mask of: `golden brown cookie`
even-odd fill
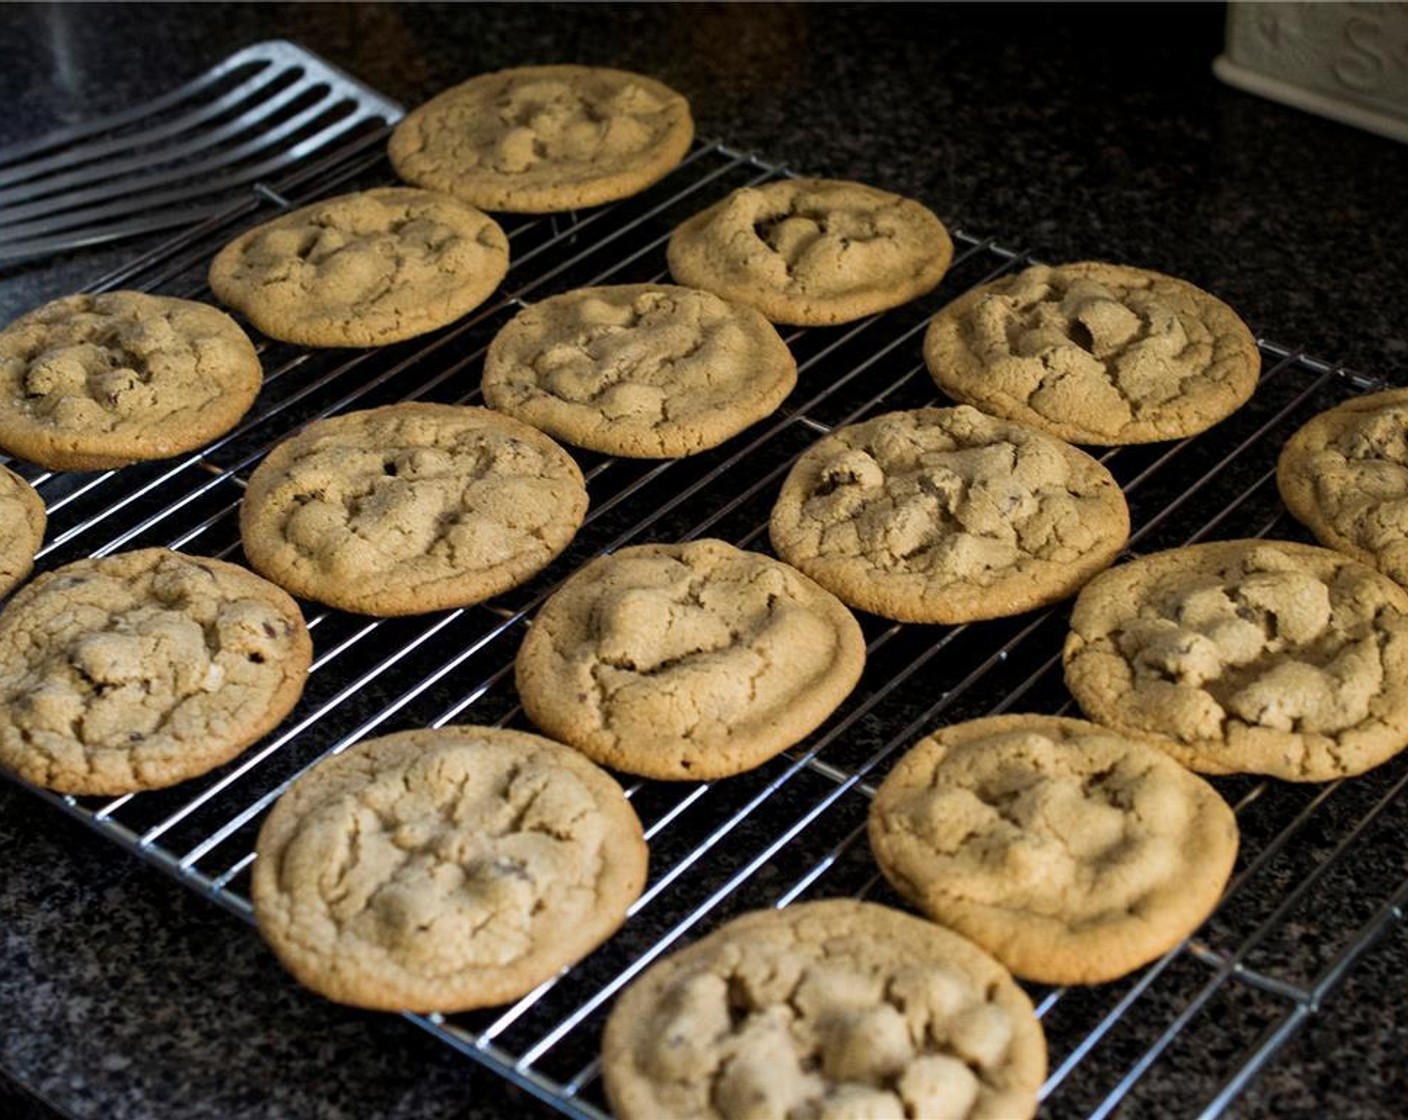
[[[601,67],[558,65],[516,68],[480,75],[445,91],[406,116],[391,136],[387,151],[398,174],[407,182],[447,192],[487,210],[544,213],[600,204],[636,194],[660,179],[681,161],[694,135],[687,100],[663,83],[643,75]]]
[[[853,900],[829,900],[749,913],[651,967],[618,999],[604,1030],[602,1072],[608,1098],[618,1120],[743,1120],[756,1117],[922,1117],[928,1120],[1017,1120],[1034,1115],[1046,1067],[1046,1042],[1029,1000],[1002,966],[962,937],[908,914]]]
[[[1021,978],[1058,985],[1112,981],[1154,959],[1191,934],[1213,910],[1232,871],[1239,843],[1235,815],[1215,790],[1155,747],[1086,721],[1038,715],[1003,715],[949,726],[919,741],[891,770],[872,803],[868,831],[877,862],[896,889],[931,918],[973,940]]]
[[[752,769],[809,734],[841,703],[859,679],[866,653],[861,629],[844,605],[804,576],[776,560],[713,539],[679,545],[657,544],[627,548],[595,560],[569,578],[537,614],[516,659],[516,680],[524,709],[536,725],[600,763],[625,772],[662,779],[708,780]]]
[[[1011,615],[1065,598],[1113,561],[1129,535],[1129,513],[1120,487],[1101,463],[1068,444],[1029,428],[961,407],[889,413],[834,431],[802,454],[785,481],[771,517],[770,534],[778,554],[852,606],[905,622],[954,623]]]
[[[515,1000],[587,954],[618,928],[646,880],[647,850],[639,821],[618,785],[578,753],[538,736],[509,730],[454,726],[395,734],[358,744],[304,772],[278,801],[258,833],[251,894],[261,934],[297,980],[334,1001],[374,1009],[431,1012],[466,1010]]]
[[[1088,717],[1154,742],[1184,765],[1202,773],[1262,773],[1294,781],[1321,781],[1362,772],[1387,760],[1408,744],[1408,591],[1374,570],[1331,550],[1283,541],[1242,540],[1202,544],[1150,555],[1096,576],[1077,598],[1064,651],[1067,684]]]
[[[487,409],[411,401],[319,420],[274,448],[251,475],[240,510],[241,538],[251,566],[294,594],[346,610],[382,616],[416,614],[479,602],[524,582],[550,563],[569,543],[585,517],[588,499],[580,469],[565,451],[537,429]]]
[[[405,188],[381,188],[324,200],[280,216],[243,234],[224,247],[211,263],[208,281],[215,295],[269,337],[308,346],[379,346],[418,336],[453,322],[481,304],[503,280],[508,266],[508,240],[494,220],[461,200],[438,192]]]
[[[0,597],[4,596],[26,579],[32,570],[35,554],[42,543],[47,521],[46,508],[42,498],[24,479],[4,467],[0,467]]]
[[[262,382],[262,369],[253,345],[231,318],[215,308],[192,301],[131,291],[65,297],[33,310],[0,331],[0,447],[18,457],[55,470],[102,470],[197,449],[233,427],[254,402]]]
[[[170,785],[203,773],[231,759],[278,724],[300,697],[311,660],[312,644],[296,604],[280,589],[237,565],[157,548],[80,561],[39,576],[18,591],[0,614],[0,763],[29,781],[65,793],[114,795]]]
[[[1053,267],[1038,265],[973,289],[935,315],[925,337],[924,354],[930,373],[946,394],[993,414],[1022,422],[1076,443],[1103,446],[1144,443],[1186,437],[1207,429],[1239,408],[1254,393],[1261,359],[1251,332],[1225,303],[1186,282],[1146,270],[1097,262],[1082,262]]]
[[[1352,399],[1311,419],[1285,445],[1278,461],[1277,484],[1290,513],[1307,525],[1323,544],[1379,569],[1402,585],[1408,586],[1408,390],[1397,389]]]
[[[771,324],[757,311],[702,291],[667,285],[642,284],[580,289],[549,298],[520,312],[493,340],[484,363],[483,388],[486,403],[571,444],[607,454],[637,457],[680,457],[713,447],[775,411],[796,383],[797,367],[790,351]]]
[[[827,325],[847,322],[908,302],[935,287],[952,261],[952,243],[944,226],[930,210],[913,200],[858,183],[837,180],[787,179],[741,189],[683,223],[672,235],[668,247],[669,266],[675,281],[756,307],[773,322],[800,325]]]

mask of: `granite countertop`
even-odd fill
[[[293,38],[408,106],[469,74],[527,62],[574,61],[624,66],[655,74],[691,98],[700,132],[807,172],[854,178],[918,197],[969,229],[1050,260],[1103,257],[1174,273],[1220,294],[1262,334],[1367,373],[1408,385],[1407,148],[1221,87],[1209,71],[1222,36],[1222,6],[942,7],[823,5],[474,6],[286,4],[262,6],[0,5],[0,34],[11,60],[0,72],[0,145],[155,94],[259,38]],[[296,989],[246,926],[7,783],[0,782],[0,1008],[0,1114],[124,1117],[467,1117],[533,1114],[540,1107],[396,1018],[338,1009]],[[1408,968],[1408,933],[1399,922],[1232,1109],[1239,1116],[1399,1115],[1408,1085],[1408,1002],[1392,997]],[[45,280],[32,271],[0,276],[0,307],[35,302]]]

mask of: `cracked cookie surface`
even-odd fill
[[[681,161],[693,137],[693,123],[686,99],[663,83],[642,75],[608,68],[558,65],[518,68],[480,75],[444,92],[408,114],[392,134],[387,151],[398,174],[408,182],[453,194],[487,210],[544,213],[600,204],[638,193],[664,176]]]
[[[713,539],[678,545],[641,545],[596,559],[574,575],[548,600],[535,618],[516,659],[516,679],[524,709],[537,726],[613,769],[654,778],[704,780],[740,773],[761,764],[815,729],[848,695],[860,677],[865,655],[861,628],[841,602],[787,565]]]
[[[535,735],[500,729],[455,726],[400,733],[361,743],[312,767],[280,798],[259,831],[251,892],[259,930],[299,982],[340,1003],[393,1011],[457,1011],[499,1004],[518,998],[584,956],[617,930],[646,880],[647,851],[639,821],[620,788],[608,775],[570,749]]]
[[[857,1116],[935,1120],[1016,1120],[1034,1115],[1046,1065],[1045,1039],[1028,998],[1001,965],[962,937],[922,919],[871,903],[830,899],[747,914],[649,969],[616,1002],[603,1034],[603,1073],[608,1099],[620,1120],[741,1120],[758,1117],[836,1118]]]
[[[65,297],[31,311],[0,331],[0,447],[30,462],[57,470],[100,470],[192,451],[232,428],[254,402],[263,380],[260,362],[253,345],[232,318],[217,309],[198,302],[131,291]]]
[[[42,543],[47,523],[46,507],[40,495],[23,478],[6,468],[0,466],[0,597],[4,596],[26,579],[32,570],[35,554]]]
[[[873,800],[868,826],[871,846],[884,873],[897,890],[937,922],[972,939],[1020,977],[1048,984],[1099,983],[1118,978],[1161,955],[1195,930],[1216,905],[1234,865],[1239,840],[1234,814],[1215,789],[1154,747],[1087,721],[1039,715],[1002,715],[950,726],[920,740],[892,769]]]
[[[486,403],[571,444],[608,454],[638,457],[680,457],[713,447],[776,410],[796,383],[796,363],[785,343],[766,319],[751,307],[727,302],[707,292],[675,286],[646,284],[580,289],[550,298],[521,311],[492,341],[486,359],[482,385]]]
[[[385,345],[420,335],[451,323],[481,304],[498,286],[508,270],[508,240],[496,222],[467,203],[443,193],[407,188],[381,188],[324,200],[283,215],[242,234],[219,252],[209,267],[210,288],[221,301],[243,313],[255,327],[272,338],[314,347],[361,347]]]
[[[0,614],[0,763],[33,783],[66,793],[112,795],[165,786],[202,774],[234,757],[278,724],[299,699],[311,660],[312,644],[297,606],[282,590],[237,565],[156,548],[77,562],[38,577],[16,594]]]
[[[251,566],[292,593],[346,610],[381,616],[415,614],[476,603],[524,582],[550,563],[569,543],[585,517],[588,499],[580,469],[561,447],[532,427],[488,409],[412,401],[316,421],[274,449],[251,475],[240,510],[241,537]]]
[[[1087,454],[1042,432],[962,407],[890,413],[835,430],[801,455],[784,482],[771,516],[770,535],[778,554],[852,606],[905,622],[955,623],[1014,614],[1067,597],[1114,560],[1129,534],[1129,513],[1122,491],[1107,470]]]
[[[923,349],[930,374],[948,395],[990,413],[1026,423],[1076,443],[1103,446],[1143,443],[1186,437],[1209,428],[1244,404],[1257,386],[1260,355],[1251,333],[1228,305],[1185,281],[1145,270],[1095,261],[1051,267],[1039,265],[974,289],[940,311],[927,330]]]
[[[1064,651],[1066,682],[1087,716],[1155,743],[1184,765],[1203,774],[1260,773],[1294,781],[1322,781],[1358,773],[1384,762],[1408,744],[1408,591],[1369,567],[1330,550],[1290,542],[1250,540],[1202,544],[1146,556],[1097,576],[1077,598]]]
[[[908,302],[936,286],[952,261],[952,243],[944,226],[930,210],[913,200],[858,183],[838,180],[789,179],[737,190],[722,201],[687,220],[673,232],[668,245],[669,268],[675,280],[755,307],[776,324],[813,325],[844,323]]]
[[[1321,543],[1379,569],[1401,585],[1408,586],[1408,390],[1398,389],[1352,399],[1311,419],[1285,445],[1278,461],[1277,482],[1282,498],[1293,515],[1310,528]]]

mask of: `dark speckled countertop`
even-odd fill
[[[1358,370],[1408,384],[1408,148],[1220,87],[1209,70],[1222,36],[1222,6],[971,7],[751,5],[664,6],[187,5],[0,5],[0,35],[9,61],[0,71],[0,145],[152,95],[259,38],[293,38],[408,106],[472,73],[528,62],[574,61],[625,66],[657,75],[690,97],[701,132],[805,171],[854,178],[919,197],[966,227],[1051,260],[1103,257],[1177,274],[1214,291],[1240,310],[1257,332]],[[468,1117],[530,1114],[538,1107],[397,1019],[337,1009],[295,989],[245,926],[3,781],[0,788],[0,1116],[49,1115],[46,1106],[81,1117]],[[1240,1116],[1402,1115],[1408,1095],[1408,933],[1399,922],[1233,1109]],[[0,277],[0,309],[15,311],[51,293],[57,279],[32,272]],[[1189,1107],[1184,1099],[1167,1101],[1170,1116]]]

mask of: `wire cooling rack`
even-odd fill
[[[512,657],[535,608],[566,575],[595,555],[631,543],[713,536],[765,552],[767,514],[789,463],[823,432],[881,411],[944,403],[923,368],[920,343],[927,316],[969,287],[1029,263],[1029,255],[951,225],[958,253],[940,288],[917,303],[846,326],[790,331],[800,383],[778,413],[714,450],[677,462],[630,461],[575,451],[592,495],[588,520],[566,554],[531,583],[479,606],[407,619],[375,620],[308,606],[317,657],[302,702],[278,730],[230,765],[173,789],[104,800],[37,794],[246,920],[253,837],[272,800],[307,766],[370,735],[453,722],[524,726],[512,684]],[[408,1019],[572,1117],[604,1116],[597,1055],[601,1026],[616,994],[652,962],[748,909],[845,894],[899,904],[879,876],[863,834],[870,795],[890,765],[919,734],[958,720],[1005,711],[1069,712],[1059,661],[1068,607],[951,628],[862,619],[870,657],[860,687],[826,724],[797,747],[751,773],[709,784],[627,782],[651,846],[650,880],[621,931],[593,955],[505,1009]],[[1115,1110],[1222,1113],[1408,903],[1401,837],[1408,826],[1408,754],[1362,777],[1313,787],[1245,778],[1214,780],[1238,812],[1243,841],[1236,875],[1220,908],[1194,938],[1127,979],[1095,988],[1029,988],[1047,1033],[1052,1069],[1042,1092],[1044,1115],[1105,1117]],[[737,187],[782,177],[786,171],[717,143],[696,145],[679,169],[643,195],[606,207],[551,217],[506,219],[513,260],[501,296],[456,325],[414,341],[372,351],[308,351],[269,341],[261,346],[266,388],[241,426],[195,455],[97,474],[53,473],[14,464],[44,495],[51,522],[40,570],[88,556],[153,545],[239,560],[237,509],[248,473],[274,442],[315,417],[409,398],[477,403],[483,352],[492,335],[526,302],[582,285],[665,280],[664,244],[673,225]],[[1274,458],[1286,436],[1313,414],[1376,383],[1263,340],[1264,376],[1253,402],[1209,433],[1177,443],[1117,449],[1102,456],[1126,491],[1133,517],[1132,553],[1210,538],[1261,535],[1308,539],[1283,511],[1274,487]],[[103,277],[93,289],[132,287],[206,299],[205,266],[226,239],[288,206],[392,180],[378,131],[272,185],[260,182],[245,201]]]

